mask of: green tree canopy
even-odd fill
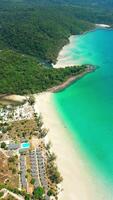
[[[1,148],[5,149],[6,147],[6,143],[4,142],[1,143]]]
[[[34,189],[33,195],[34,199],[37,199],[42,200],[44,193],[44,189],[41,187],[37,187],[39,188]]]

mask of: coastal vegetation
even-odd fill
[[[44,198],[43,197],[44,193],[44,189],[41,187],[37,187],[39,188],[34,189],[33,195],[33,199],[35,200],[40,199],[38,200],[43,200]]]
[[[37,59],[30,56],[23,55],[19,53],[15,52],[11,50],[4,50],[0,52],[0,93],[5,94],[25,94],[36,93],[44,91],[50,88],[60,84],[67,80],[69,77],[74,76],[80,73],[85,70],[85,66],[77,67],[77,66],[70,68],[68,67],[64,69],[56,69],[44,67]],[[32,100],[31,104],[32,102],[33,104],[34,99],[30,97],[30,101]]]

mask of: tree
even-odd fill
[[[35,182],[35,179],[33,177],[30,182],[33,186]]]
[[[6,147],[6,143],[4,142],[1,143],[1,148],[5,149]]]
[[[48,165],[48,171],[47,169],[48,173],[48,176],[52,183],[59,184],[61,181],[62,183],[63,178],[61,177],[60,172],[59,172],[57,167],[55,166],[54,165],[52,161],[51,164]]]
[[[40,129],[39,136],[39,138],[43,138],[47,135],[48,131],[48,129],[44,128],[42,129]]]
[[[55,153],[53,153],[49,155],[48,158],[48,162],[51,162],[56,160],[56,156]]]
[[[30,173],[32,171],[29,169],[27,169],[27,172]]]
[[[2,192],[0,192],[0,198],[5,194]]]
[[[16,169],[14,167],[12,170],[12,174],[15,174],[16,173]]]
[[[53,189],[49,189],[47,193],[48,196],[55,196],[56,194],[56,193]]]
[[[42,200],[44,193],[44,189],[41,187],[36,187],[38,188],[34,189],[33,195],[34,199],[37,199]]]
[[[35,102],[35,97],[32,95],[30,95],[28,101],[30,105],[33,105]]]
[[[36,122],[38,127],[38,131],[39,129],[41,132],[41,128],[43,125],[43,123],[42,116],[40,115],[36,117]]]
[[[51,145],[52,145],[50,141],[49,141],[46,146],[46,150],[49,151],[51,147]]]
[[[7,200],[14,200],[14,197],[10,195],[9,194]]]
[[[25,200],[30,200],[31,199],[29,194],[26,194],[25,196]]]
[[[13,162],[14,164],[15,160],[15,157],[13,156],[8,158],[8,162]]]

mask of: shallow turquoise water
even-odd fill
[[[94,169],[98,171],[104,178],[113,183],[113,30],[99,29],[80,36],[76,36],[75,38],[73,47],[69,49],[68,54],[71,58],[77,60],[77,62],[81,64],[87,63],[94,64],[100,67],[93,73],[87,75],[63,91],[58,93],[54,94],[54,101],[59,113],[63,119],[65,124],[66,124],[75,140],[77,140],[81,146],[82,151],[85,152],[86,155]]]

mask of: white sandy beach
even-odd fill
[[[37,95],[35,95],[36,99],[35,107],[35,111],[41,113],[43,118],[44,124],[49,130],[48,136],[50,141],[52,142],[53,147],[53,151],[56,153],[57,157],[57,163],[60,171],[64,179],[62,185],[63,191],[60,196],[59,200],[113,200],[113,195],[111,195],[110,187],[107,192],[106,189],[106,183],[101,183],[97,176],[97,174],[92,174],[90,166],[85,158],[85,156],[80,151],[79,145],[74,143],[70,133],[69,132],[61,119],[60,119],[52,100],[52,93],[46,92],[48,93],[44,93]]]
[[[97,27],[106,28],[110,28],[110,25],[104,24],[96,24]]]
[[[76,61],[71,59],[73,58],[69,57],[68,53],[69,49],[73,47],[75,38],[75,35],[73,35],[69,37],[69,43],[63,47],[59,53],[56,64],[52,66],[55,68],[65,68],[67,66],[75,66],[73,65],[78,64],[74,62]]]
[[[56,64],[53,64],[54,69],[55,68],[63,68],[76,65],[80,65],[81,62],[82,64],[82,58],[81,58],[77,60],[76,58],[76,60],[71,57],[68,52],[69,52],[69,50],[73,48],[73,45],[75,48],[75,40],[77,35],[73,35],[69,37],[69,43],[62,48],[58,55],[57,61]],[[110,25],[104,24],[95,24],[95,28],[110,28]]]

